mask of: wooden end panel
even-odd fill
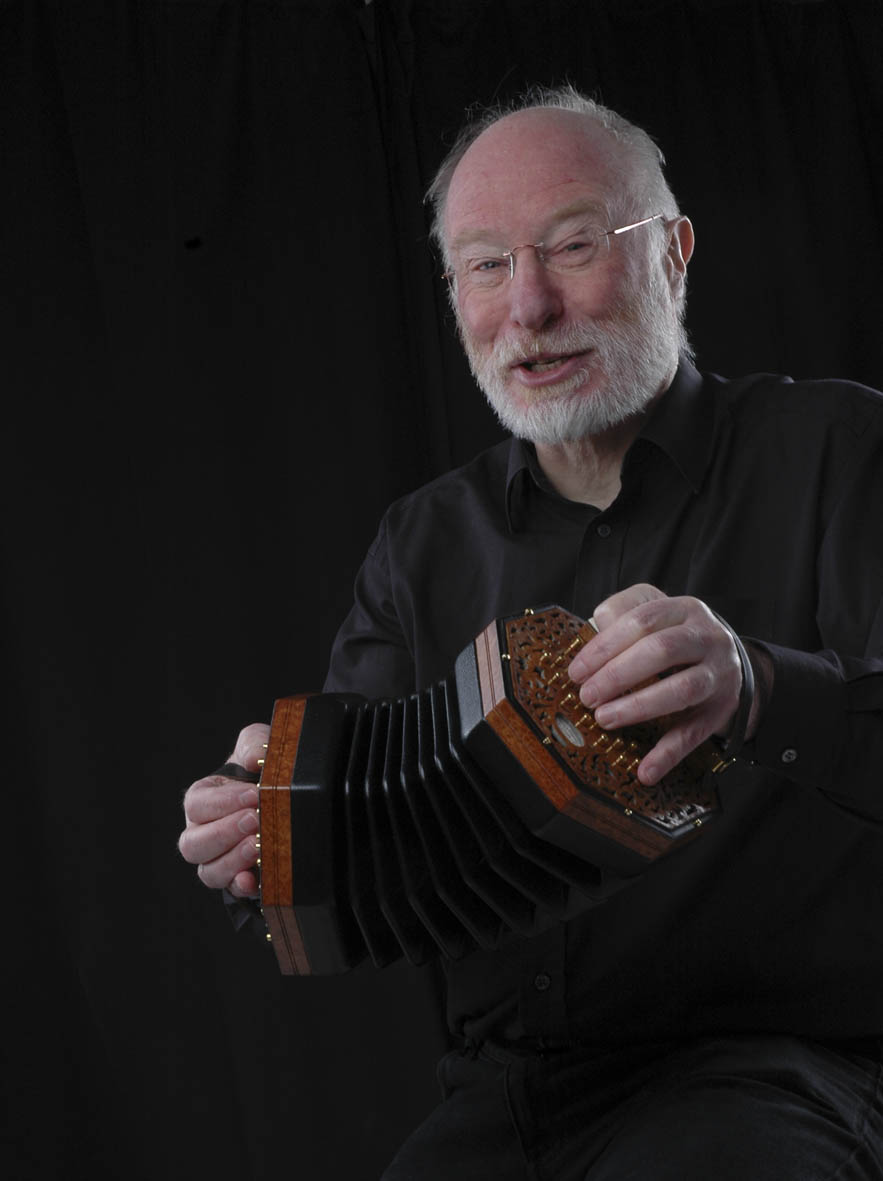
[[[621,809],[577,788],[569,774],[537,739],[535,734],[507,699],[502,699],[485,719],[556,810],[589,828],[600,835],[648,860],[654,860],[679,843],[656,831]]]
[[[306,697],[296,698],[281,698],[275,705],[267,751],[259,785],[260,805],[261,882],[263,903],[271,905],[290,905],[293,900],[291,865],[290,790],[306,702]]]
[[[289,976],[305,976],[311,974],[311,968],[305,952],[302,936],[293,907],[265,906],[261,909],[281,974]]]
[[[538,740],[535,734],[510,701],[503,697],[486,717],[486,721],[538,787],[558,811],[564,811],[570,802],[580,794],[566,770],[562,768]]]
[[[588,793],[579,792],[563,811],[568,816],[608,839],[650,861],[655,860],[674,847],[679,847],[684,839],[674,840],[645,824],[639,819],[614,805],[607,804]]]
[[[281,972],[287,975],[309,975],[310,968],[293,905],[291,838],[291,784],[306,704],[307,695],[279,699],[275,705],[267,751],[259,785],[259,802],[261,866],[260,870],[261,906]]]
[[[489,624],[479,635],[474,642],[483,714],[486,719],[496,705],[506,697],[496,622]]]

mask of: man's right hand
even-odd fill
[[[258,857],[256,836],[259,826],[257,812],[258,790],[255,786],[215,773],[192,783],[183,798],[186,826],[179,839],[178,849],[186,861],[197,866],[199,879],[210,888],[226,888],[236,897],[257,897],[258,887],[255,865]],[[256,774],[269,737],[269,726],[256,722],[241,731],[229,760]]]

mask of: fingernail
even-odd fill
[[[238,827],[241,832],[245,834],[251,834],[258,831],[259,825],[257,816],[255,812],[250,812],[238,821]]]
[[[589,708],[593,708],[597,703],[599,699],[599,695],[595,687],[588,683],[581,688],[579,696],[584,705]]]
[[[582,651],[572,659],[568,669],[568,674],[572,680],[578,680],[582,678],[586,675],[587,664],[586,659]]]
[[[259,792],[254,788],[249,788],[240,794],[239,799],[240,804],[244,807],[256,807],[259,802]]]
[[[595,711],[595,718],[599,725],[607,728],[615,726],[618,719],[618,714],[615,708],[607,706],[602,706]]]

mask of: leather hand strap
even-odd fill
[[[239,764],[231,762],[227,762],[212,773],[226,778],[253,784],[257,784],[260,778],[259,774],[251,772]]]
[[[728,760],[738,757],[746,742],[746,733],[756,690],[754,673],[750,658],[738,635],[720,615],[714,612],[716,618],[726,629],[734,642],[741,665],[742,681],[738,705],[728,737],[722,744],[722,753]]]

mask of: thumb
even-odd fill
[[[593,613],[591,621],[599,632],[608,627],[620,617],[641,604],[658,599],[663,599],[667,597],[661,590],[649,584],[635,584],[610,596],[597,605]]]
[[[266,751],[266,745],[269,741],[270,727],[264,723],[254,723],[241,730],[229,761],[238,764],[250,772],[255,773],[259,770],[259,760],[264,758]]]

